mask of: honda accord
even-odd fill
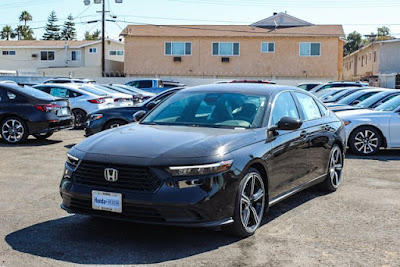
[[[345,135],[343,122],[330,111],[315,97],[302,89],[285,86],[258,84],[214,84],[183,89],[158,105],[146,115],[143,110],[135,114],[135,123],[104,131],[88,138],[71,149],[68,153],[60,189],[62,200],[61,208],[69,212],[147,223],[189,226],[221,226],[228,231],[242,237],[251,236],[260,225],[263,216],[270,206],[306,188],[318,184],[324,191],[333,192],[338,188],[341,179],[345,148]]]

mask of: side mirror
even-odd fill
[[[283,117],[278,123],[276,129],[277,130],[296,130],[300,128],[301,127],[303,122],[296,118],[290,117]]]
[[[147,112],[143,110],[140,110],[133,114],[133,120],[134,122],[138,122],[145,116]]]
[[[158,104],[153,101],[151,102],[146,105],[147,109],[151,110]]]
[[[351,105],[353,106],[358,104],[362,102],[358,100],[354,101]]]

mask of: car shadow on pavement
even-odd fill
[[[184,258],[215,250],[221,247],[240,241],[240,238],[228,235],[221,231],[217,232],[210,229],[200,228],[186,228],[163,226],[145,225],[126,222],[108,220],[79,215],[73,215],[37,224],[14,232],[6,236],[5,240],[14,250],[33,255],[78,264],[91,265],[110,264],[127,265],[160,263]],[[267,223],[308,201],[322,195],[318,190],[310,188],[272,207],[263,220],[262,227],[268,227]]]
[[[34,139],[27,139],[24,143],[18,144],[13,144],[7,143],[2,139],[0,139],[0,147],[28,147],[43,146],[56,144],[62,142],[62,140],[53,140],[49,139],[41,140],[33,138]]]
[[[400,160],[400,150],[396,149],[381,149],[383,150],[379,150],[376,154],[369,156],[359,156],[354,154],[348,153],[346,154],[346,158],[355,159],[373,160],[384,161],[389,161]]]

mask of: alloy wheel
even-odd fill
[[[379,142],[378,137],[373,131],[366,129],[363,131],[361,131],[356,134],[354,138],[354,147],[360,152],[364,154],[369,154],[374,152],[378,147]]]
[[[260,225],[264,210],[265,202],[265,193],[264,184],[262,179],[258,173],[252,172],[245,177],[246,181],[244,183],[241,191],[240,212],[240,216],[242,224],[246,231],[250,233],[254,232],[258,227]]]
[[[332,186],[336,189],[337,189],[340,183],[342,169],[343,167],[343,156],[339,147],[334,147],[332,152],[331,155],[329,167],[329,172],[331,183]]]
[[[16,143],[22,140],[24,136],[25,130],[23,124],[19,121],[15,119],[8,119],[3,123],[2,128],[2,135],[4,139],[8,142],[12,143]]]

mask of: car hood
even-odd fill
[[[212,157],[221,154],[225,154],[244,146],[255,142],[255,131],[247,129],[232,129],[210,128],[194,127],[176,126],[146,125],[134,123],[122,127],[105,131],[92,136],[75,146],[74,148],[86,153],[100,154],[111,156],[125,156],[129,157],[153,159],[164,158],[189,158]]]
[[[367,119],[369,120],[373,118],[391,116],[392,112],[383,111],[379,111],[367,109],[358,109],[356,110],[352,110],[342,111],[336,112],[336,115],[343,120],[346,119],[357,119],[362,120]]]

